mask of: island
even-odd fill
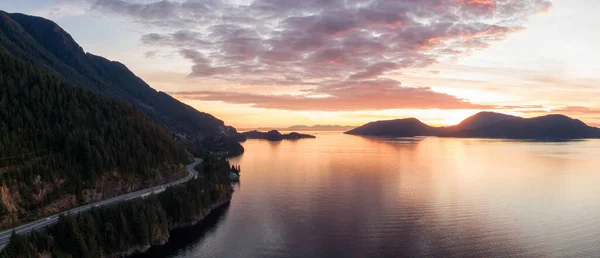
[[[242,133],[247,139],[265,139],[270,141],[293,140],[308,138],[316,138],[316,136],[307,134],[303,134],[295,132],[293,132],[286,134],[281,134],[279,131],[275,130],[271,130],[267,132],[263,132],[255,130],[251,131],[250,131]]]
[[[525,118],[493,112],[480,112],[464,120],[460,123],[456,125],[447,127],[436,127],[425,124],[415,118],[410,118],[372,122],[346,132],[346,134],[365,136],[400,137],[428,136],[449,137],[478,138],[528,139],[558,140],[573,139],[600,138],[600,128],[589,126],[580,120],[571,118],[563,115],[555,114],[530,118]]]
[[[356,127],[357,126],[353,126],[333,125],[314,125],[310,126],[306,125],[294,125],[289,127],[288,126],[287,130],[302,131],[345,131],[350,130]]]

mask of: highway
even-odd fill
[[[195,158],[195,161],[187,166],[188,173],[190,174],[185,177],[170,183],[152,187],[121,195],[97,202],[77,207],[70,210],[55,214],[51,216],[42,218],[36,221],[26,224],[1,232],[0,233],[0,251],[9,242],[13,229],[18,234],[24,234],[44,228],[49,225],[55,224],[58,222],[60,214],[73,214],[90,210],[93,207],[99,207],[137,198],[144,197],[154,193],[159,193],[164,191],[167,187],[184,183],[197,176],[197,171],[193,168],[203,160],[199,158]]]

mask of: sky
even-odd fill
[[[600,127],[600,103],[594,97],[600,95],[600,51],[596,50],[600,37],[600,19],[595,10],[600,10],[600,0],[311,0],[298,1],[276,0],[21,0],[0,0],[0,9],[45,17],[59,23],[86,51],[123,63],[156,90],[163,91],[201,111],[209,113],[238,128],[275,127],[322,124],[357,125],[376,120],[415,117],[431,125],[452,125],[480,111],[493,111],[529,117],[555,113],[565,114]]]

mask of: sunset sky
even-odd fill
[[[284,127],[297,124],[324,124],[357,125],[376,120],[414,117],[433,125],[451,125],[479,111],[488,110],[530,117],[551,113],[567,114],[592,125],[600,126],[600,70],[598,44],[600,36],[599,0],[459,0],[211,0],[168,1],[144,0],[0,0],[0,9],[46,17],[58,23],[87,51],[123,63],[155,89],[166,92],[201,111],[210,113],[238,128],[269,127]]]

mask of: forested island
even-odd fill
[[[525,118],[493,112],[481,112],[464,120],[460,123],[456,125],[447,127],[434,127],[423,123],[415,118],[411,118],[381,121],[372,122],[346,132],[348,134],[366,136],[402,137],[425,136],[452,137],[485,138],[524,139],[552,139],[556,140],[571,139],[600,138],[600,128],[592,127],[579,120],[562,115],[549,115],[531,118]]]
[[[292,132],[287,134],[281,134],[279,131],[275,130],[271,130],[267,132],[263,132],[255,130],[253,131],[245,132],[241,133],[248,139],[265,139],[271,141],[292,140],[310,138],[315,138],[317,137],[312,135],[306,134],[301,134],[296,132]]]

